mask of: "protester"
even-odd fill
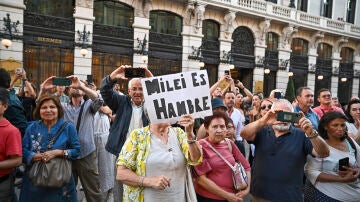
[[[203,149],[203,162],[194,168],[198,176],[195,180],[195,189],[197,193],[197,198],[199,202],[212,201],[242,201],[242,198],[249,193],[250,186],[248,186],[242,190],[237,190],[233,187],[232,170],[219,155],[214,152],[212,148],[207,144],[209,144],[221,154],[230,164],[234,165],[235,161],[241,163],[245,169],[248,177],[250,180],[250,166],[249,164],[233,142],[231,141],[228,142],[224,140],[227,132],[228,118],[224,113],[216,112],[211,116],[206,117],[204,123],[206,130],[209,135],[208,137],[199,141]]]
[[[359,132],[360,124],[360,100],[356,99],[349,101],[349,103],[347,109],[345,112],[348,122],[346,122],[347,129],[348,131],[348,135],[352,138],[359,144],[360,142],[360,136]]]
[[[18,95],[17,95],[23,106],[25,110],[25,112],[26,118],[28,122],[33,121],[35,120],[33,116],[33,112],[36,106],[36,99],[37,97],[35,87],[33,84],[26,80],[23,80],[23,81],[25,85],[24,86],[20,88]]]
[[[261,117],[265,115],[271,108],[273,103],[270,99],[264,99],[261,101],[260,108],[260,115]]]
[[[8,107],[4,114],[4,117],[13,125],[19,129],[22,135],[23,136],[27,127],[27,121],[25,115],[25,111],[20,101],[16,95],[15,94],[15,90],[10,86],[11,80],[10,74],[8,73],[6,69],[2,68],[0,68],[0,87],[2,87],[9,90],[9,100]]]
[[[21,135],[20,131],[7,120],[4,116],[4,112],[7,110],[9,101],[9,92],[4,88],[0,88],[0,140],[1,144],[0,151],[0,201],[7,202],[15,201],[16,196],[14,194],[14,177],[13,172],[17,166],[21,164],[22,160],[22,156]]]
[[[314,94],[312,90],[310,88],[306,87],[301,87],[297,89],[296,94],[296,99],[298,102],[297,106],[294,109],[295,112],[300,112],[300,111],[304,113],[305,117],[311,121],[313,127],[317,130],[318,126],[319,118],[317,114],[317,113],[314,112],[311,107],[313,106],[314,102]]]
[[[226,127],[227,131],[225,137],[234,142],[235,140],[235,127],[232,119],[230,118],[227,119],[228,122]]]
[[[347,135],[346,128],[346,117],[341,113],[336,111],[332,111],[324,114],[319,123],[319,133],[329,146],[330,151],[330,155],[323,159],[313,157],[309,155],[305,168],[306,174],[308,180],[305,186],[305,201],[311,202],[316,201],[345,201],[352,202],[359,201],[360,197],[360,179],[359,181],[360,173],[360,148],[358,144],[354,142],[354,140]],[[339,160],[345,158],[349,158],[349,167],[340,167]],[[344,172],[340,170],[344,168]]]
[[[254,94],[256,95],[253,95],[252,104],[252,109],[248,111],[249,121],[252,122],[253,122],[260,118],[260,104],[263,98],[258,94]]]
[[[104,196],[100,190],[99,183],[98,163],[94,135],[94,116],[95,114],[103,104],[102,98],[93,90],[87,87],[85,83],[80,81],[78,77],[73,76],[66,77],[71,80],[70,90],[69,91],[70,101],[68,104],[62,103],[64,111],[64,119],[72,123],[76,128],[81,146],[79,157],[72,162],[73,173],[76,184],[79,178],[85,194],[87,201],[91,202],[95,201],[99,202],[104,201]],[[54,88],[53,82],[54,76],[52,76],[45,80],[41,85],[40,96],[50,89]],[[87,95],[90,99],[84,101],[84,95]]]
[[[143,90],[141,83],[140,78],[131,78],[128,84],[128,95],[121,95],[114,91],[113,88],[117,81],[121,79],[125,80],[130,79],[125,77],[125,68],[132,68],[128,66],[123,65],[116,69],[109,75],[104,78],[101,83],[100,90],[102,96],[107,106],[109,106],[112,111],[115,115],[115,119],[111,125],[109,137],[105,148],[109,152],[118,157],[119,153],[131,131],[135,129],[144,127],[148,125],[148,121],[143,110],[143,103],[144,99]],[[122,185],[115,180],[114,189],[114,201],[120,201],[122,194]],[[145,67],[145,77],[153,77],[152,73]],[[116,172],[117,167],[114,167],[114,172]]]
[[[68,123],[55,141],[51,150],[47,150],[47,148],[49,141],[57,132],[66,121],[62,118],[64,115],[64,111],[57,97],[48,95],[45,95],[39,98],[34,114],[35,119],[38,120],[30,124],[26,131],[23,141],[23,150],[24,160],[27,166],[26,169],[26,173],[23,178],[23,182],[20,195],[20,202],[55,201],[77,201],[75,183],[73,177],[68,184],[60,188],[51,188],[36,186],[29,181],[28,173],[34,162],[39,161],[49,162],[54,158],[66,158],[73,161],[78,157],[80,150],[80,145],[77,133],[75,128],[72,124]]]
[[[331,93],[329,89],[328,89],[323,88],[319,90],[318,101],[320,104],[320,106],[313,108],[313,111],[316,112],[319,118],[320,119],[326,112],[333,111],[338,111],[342,113],[344,113],[342,109],[338,107],[332,105],[332,102],[331,97],[332,99]]]
[[[245,149],[243,141],[243,139],[240,135],[240,133],[242,129],[244,126],[245,120],[241,113],[238,109],[234,108],[235,100],[235,93],[231,91],[227,91],[224,95],[224,102],[227,108],[226,114],[232,119],[235,127],[235,135],[236,139],[235,143],[243,155],[245,155]]]
[[[226,91],[228,91],[229,87],[231,90],[231,91],[235,92],[235,89],[234,82],[230,75],[224,74],[225,75],[221,76],[219,80],[214,84],[210,87],[210,96],[211,94],[212,98],[216,98],[217,97],[222,98],[222,97]],[[221,88],[220,85],[224,85],[224,84],[226,85]]]
[[[277,115],[280,111],[293,112],[293,108],[290,102],[284,99],[279,99],[274,101],[271,110],[258,120],[247,125],[242,129],[241,136],[245,139],[253,142],[256,148],[252,174],[251,187],[252,201],[303,201],[303,190],[302,190],[304,170],[304,165],[306,161],[306,156],[309,154],[319,157],[327,157],[329,154],[329,149],[324,141],[313,128],[311,122],[303,116],[298,123],[300,128],[294,127],[289,123],[277,121]]]
[[[200,163],[202,159],[202,155],[200,146],[194,138],[193,129],[194,120],[191,115],[183,115],[178,123],[185,128],[185,132],[179,128],[173,128],[167,123],[151,124],[148,126],[132,131],[120,153],[117,163],[118,164],[116,179],[124,182],[123,202],[132,201],[185,201],[185,184],[187,164],[192,165],[196,165]]]
[[[68,104],[70,101],[69,97],[65,94],[66,87],[64,86],[56,86],[56,92],[53,94],[58,97],[59,97],[60,102],[63,103]]]
[[[332,99],[332,105],[337,107],[342,108],[342,107],[337,97],[332,97],[331,101]]]

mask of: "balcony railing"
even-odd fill
[[[350,23],[345,22],[327,18],[321,16],[315,15],[310,14],[302,11],[299,11],[294,8],[290,8],[286,6],[279,5],[269,2],[262,0],[203,0],[204,3],[208,3],[219,6],[227,7],[230,9],[236,9],[240,12],[243,12],[252,15],[261,16],[272,19],[290,23],[294,24],[297,26],[307,26],[311,28],[319,29],[328,32],[333,32],[337,33],[341,35],[348,35],[356,37],[359,37],[360,30],[360,26],[356,26]]]

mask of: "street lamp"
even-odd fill
[[[205,63],[201,61],[200,61],[198,65],[199,65],[200,68],[203,68],[205,65]]]
[[[325,77],[322,75],[318,75],[317,78],[319,80],[321,80]]]
[[[143,55],[141,58],[141,60],[144,62],[142,63],[146,63],[148,60],[148,56],[147,55]]]
[[[80,53],[84,58],[88,53],[88,49],[87,51],[88,44],[86,42],[90,41],[89,40],[90,31],[86,32],[86,25],[84,25],[84,28],[82,32],[78,31],[80,30],[77,31],[79,38],[78,40],[81,41],[81,44],[77,44],[81,47]]]
[[[270,70],[271,69],[268,68],[264,69],[264,73],[267,74],[271,73],[270,72]]]
[[[293,72],[288,72],[288,76],[291,77],[293,76]]]
[[[10,15],[8,12],[6,15],[7,17],[5,18],[4,16],[3,20],[4,24],[4,28],[3,28],[5,32],[4,32],[3,36],[4,36],[1,42],[3,46],[5,46],[7,48],[11,46],[12,45],[12,41],[11,40],[17,35],[13,35],[13,31],[14,33],[18,32],[17,27],[20,23],[19,21],[13,22],[11,22]]]
[[[341,82],[346,82],[347,80],[347,78],[346,77],[342,77],[341,80]]]

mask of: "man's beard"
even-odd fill
[[[273,129],[280,131],[288,131],[290,128],[290,124],[285,125],[281,124],[282,125],[273,125]]]

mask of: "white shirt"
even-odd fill
[[[132,114],[129,127],[127,132],[127,136],[126,137],[128,138],[130,133],[135,129],[144,127],[143,126],[142,118],[143,106],[144,105],[138,106],[133,103],[132,104]]]
[[[235,128],[235,136],[236,140],[241,141],[244,139],[240,136],[240,133],[242,129],[244,126],[245,119],[242,117],[244,117],[240,111],[237,109],[235,108],[234,107],[230,117],[228,111],[226,111],[227,115],[233,120]]]
[[[306,176],[315,187],[317,189],[324,194],[330,197],[340,201],[347,201],[351,202],[359,201],[360,197],[360,179],[354,182],[350,182],[346,183],[342,182],[324,182],[316,181],[317,178],[322,172],[333,175],[337,175],[338,165],[338,160],[349,156],[349,164],[360,167],[360,161],[356,161],[354,151],[353,153],[341,151],[333,147],[329,146],[330,154],[328,157],[322,159],[320,158],[314,158],[308,154],[307,161],[305,165],[305,172]],[[357,159],[360,159],[360,147],[355,143],[357,151]]]

